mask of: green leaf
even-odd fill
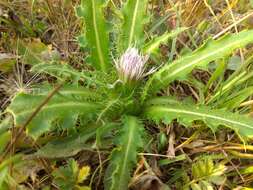
[[[219,78],[222,78],[226,70],[226,60],[224,59],[219,60],[221,61],[217,61],[217,66],[215,70],[212,74],[205,87],[205,93],[207,92],[214,82],[215,81]]]
[[[78,186],[78,188],[77,186],[78,190],[91,190],[91,188],[87,186]]]
[[[106,135],[107,137],[109,134],[109,138],[111,139],[113,130],[119,127],[118,124],[114,123],[107,123],[101,127],[98,128],[96,132],[96,146],[99,147],[99,148],[104,146],[104,141],[103,141]]]
[[[13,183],[14,180],[15,184],[19,184],[19,179],[18,179],[16,174],[17,174],[15,170],[18,165],[22,164],[25,158],[23,155],[19,154],[15,154],[11,156],[6,158],[3,160],[1,160],[0,167],[0,189],[3,190],[7,190],[11,189],[7,187],[10,187]],[[29,168],[30,170],[31,173],[31,168]],[[24,175],[21,176],[24,177]],[[19,185],[18,186],[19,188]]]
[[[224,102],[224,98],[229,100],[229,94],[235,90],[235,87],[237,87],[245,88],[244,84],[251,79],[252,79],[253,75],[253,71],[249,70],[248,72],[247,69],[242,70],[244,71],[238,73],[235,75],[234,75],[235,73],[232,75],[217,88],[211,97],[208,99],[207,104],[213,104],[214,102],[220,104]],[[237,91],[240,92],[241,90],[243,90],[238,88]]]
[[[0,123],[0,135],[5,134],[3,133],[7,132],[8,129],[11,128],[13,123],[12,124],[12,119],[11,115],[9,115],[3,119]]]
[[[32,67],[31,70],[32,72],[39,73],[48,74],[57,78],[58,79],[74,79],[78,80],[87,77],[81,72],[79,72],[73,68],[68,64],[62,64],[46,63],[42,62],[44,63],[40,63]]]
[[[218,185],[221,185],[224,181],[225,177],[224,172],[225,174],[226,169],[225,165],[221,164],[214,164],[213,160],[211,158],[207,157],[206,158],[198,160],[197,162],[193,163],[192,168],[192,174],[195,181],[200,181],[200,184],[206,187],[203,189],[210,189],[211,183]]]
[[[202,46],[198,49],[192,53],[182,57],[175,61],[164,66],[149,79],[144,89],[144,92],[142,96],[142,101],[144,101],[147,95],[151,93],[152,94],[165,87],[175,80],[187,79],[186,77],[194,68],[199,67],[203,67],[212,61],[222,58],[233,52],[235,49],[243,47],[252,42],[253,42],[253,29],[248,31],[243,31],[237,34],[230,34],[226,35],[218,40],[209,40]]]
[[[114,149],[112,153],[109,166],[106,173],[105,180],[105,189],[108,190],[128,190],[128,185],[130,178],[131,172],[137,161],[137,154],[139,149],[143,147],[142,135],[143,133],[143,126],[137,118],[132,116],[126,116],[123,120],[123,124],[124,124],[120,130],[120,134],[116,137],[117,139],[117,148]]]
[[[0,171],[1,171],[6,167],[7,167],[12,164],[14,165],[18,163],[23,159],[23,155],[19,154],[16,154],[8,158],[3,160],[0,164]]]
[[[185,154],[181,154],[181,155],[176,156],[173,158],[163,159],[159,160],[159,165],[162,166],[170,164],[176,162],[184,160],[188,159],[187,158]]]
[[[28,42],[30,43],[19,40],[12,46],[17,47],[17,54],[20,56],[22,56],[22,61],[26,64],[34,65],[38,64],[42,62],[48,62],[52,60],[58,60],[60,59],[60,55],[59,52],[50,50],[50,48],[48,47],[38,39],[35,40],[30,42]]]
[[[189,183],[186,184],[185,187],[190,185],[192,189],[209,190],[213,190],[213,184],[216,185],[220,185],[224,182],[226,178],[225,173],[226,168],[225,165],[221,164],[222,163],[215,164],[212,158],[210,157],[206,157],[199,159],[194,163],[192,165],[192,174],[193,180]]]
[[[241,190],[253,190],[253,188],[247,187],[243,187],[241,188],[240,186]]]
[[[153,53],[158,49],[161,44],[165,43],[170,39],[175,37],[179,34],[187,29],[188,28],[177,28],[177,29],[170,32],[167,32],[160,36],[154,38],[145,45],[144,46],[143,51],[145,54],[149,54]]]
[[[206,181],[200,181],[201,186],[203,190],[214,190],[212,185]]]
[[[36,139],[37,138],[44,133],[48,131],[52,128],[54,122],[61,120],[70,115],[74,116],[81,115],[87,115],[87,117],[95,114],[98,110],[100,106],[93,102],[89,102],[89,97],[96,94],[81,87],[69,89],[68,87],[64,92],[64,87],[60,92],[60,93],[53,96],[46,105],[44,105],[36,116],[35,116],[27,127],[27,131],[29,135]],[[47,93],[45,94],[32,95],[20,93],[15,97],[11,103],[11,105],[7,108],[7,112],[9,112],[14,116],[15,126],[20,126],[24,125],[27,120],[34,112],[38,107],[47,97]],[[72,127],[74,127],[76,123],[72,123]]]
[[[253,91],[253,87],[251,86],[248,87],[240,90],[234,91],[236,92],[229,96],[227,96],[227,98],[226,102],[222,103],[220,107],[225,107],[231,109],[238,107],[239,105],[249,97],[251,96]]]
[[[103,78],[98,74],[101,74],[101,72],[88,72],[87,70],[83,71],[79,71],[70,66],[68,63],[64,64],[48,63],[41,63],[32,67],[31,71],[36,73],[40,73],[47,74],[53,76],[62,81],[62,80],[69,81],[67,80],[71,80],[74,82],[81,81],[88,85],[97,85],[104,86],[105,84],[101,82],[98,78]],[[100,76],[95,76],[98,75]]]
[[[177,119],[181,123],[187,126],[191,125],[193,121],[200,120],[206,123],[208,127],[210,127],[214,132],[218,126],[222,125],[230,128],[234,130],[241,137],[253,138],[253,119],[244,115],[237,114],[222,110],[214,109],[209,108],[211,107],[205,106],[198,106],[194,104],[189,104],[177,102],[172,102],[170,103],[165,103],[148,106],[146,108],[144,111],[144,115],[148,118],[158,122],[162,121],[169,124],[172,120]],[[162,100],[166,98],[161,98],[161,102],[166,102]]]
[[[192,184],[191,185],[191,189],[194,190],[202,190],[200,186],[201,185],[196,184],[198,183],[194,183]]]
[[[106,21],[104,15],[103,16],[104,6],[106,1],[104,0],[87,0],[89,1],[82,0],[80,5],[77,9],[76,11],[78,16],[84,19],[85,23],[85,35],[87,42],[87,44],[90,50],[91,54],[91,60],[94,67],[102,71],[107,71],[110,66],[109,41],[109,34],[107,30],[106,29]]]
[[[90,169],[89,166],[84,166],[81,168],[79,168],[79,164],[74,159],[70,159],[67,164],[66,166],[62,166],[55,170],[54,170],[52,174],[54,178],[53,181],[61,190],[72,190],[76,189],[83,190],[89,190],[91,189],[87,186],[80,186],[79,184],[83,182],[87,177],[89,174]]]
[[[7,166],[3,168],[0,170],[0,187],[2,187],[4,182],[8,175],[9,167]]]
[[[119,48],[120,52],[122,52],[127,49],[127,48],[136,44],[137,46],[144,38],[144,32],[143,32],[145,21],[147,16],[146,13],[146,9],[148,2],[148,0],[127,0],[123,7],[122,12],[123,17],[122,24],[123,22],[121,29],[119,37]]]
[[[91,127],[83,129],[76,134],[70,135],[66,137],[62,137],[52,141],[48,143],[39,149],[33,156],[37,156],[47,158],[61,158],[73,156],[75,155],[82,150],[91,148],[91,146],[87,144],[87,141],[93,137],[94,137],[96,133],[97,127],[93,126],[91,126]]]
[[[240,170],[240,173],[243,174],[252,174],[253,172],[253,166],[249,166],[245,168]]]
[[[71,159],[67,162],[69,163],[65,166],[62,166],[57,169],[56,170],[52,172],[53,177],[54,177],[53,181],[60,189],[64,190],[68,190],[73,189],[77,182],[78,172],[79,172],[78,163],[73,159]]]
[[[0,153],[2,153],[3,152],[5,147],[7,144],[11,139],[11,133],[8,131],[7,131],[2,134],[0,134]]]

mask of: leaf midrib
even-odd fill
[[[69,102],[67,103],[56,103],[52,105],[48,105],[44,106],[41,110],[42,111],[48,110],[56,108],[60,108],[65,107],[63,108],[70,107],[78,107],[83,108],[81,107],[87,108],[87,106],[90,110],[91,107],[97,107],[97,105],[92,105],[88,103],[73,102]],[[35,109],[29,109],[31,110],[27,110],[17,113],[15,113],[16,116],[20,116],[25,115],[31,113],[35,111]],[[12,110],[8,110],[11,112],[12,112]]]
[[[129,157],[128,155],[130,151],[130,147],[132,143],[133,139],[133,135],[135,128],[135,123],[133,123],[131,122],[133,121],[129,122],[130,129],[128,137],[129,137],[127,143],[127,145],[124,158],[123,163],[122,169],[120,174],[120,178],[119,178],[120,180],[119,184],[123,184],[122,183],[121,181],[124,180],[124,172],[127,170],[125,169],[127,164],[126,165],[127,161],[127,160]]]
[[[176,69],[169,74],[168,77],[169,78],[173,77],[173,75],[176,75],[181,72],[188,68],[189,68],[198,63],[218,53],[223,51],[223,49],[227,49],[227,48],[235,46],[236,47],[237,47],[236,44],[238,44],[238,40],[234,40],[236,41],[232,43],[230,43],[227,45],[223,46],[223,48],[219,48],[214,51],[209,52],[211,53],[205,54],[202,56],[199,57],[201,58],[196,59],[189,64],[185,64],[184,66],[180,67],[177,69]],[[184,59],[192,56],[192,55],[187,57],[180,59],[182,60],[179,60],[173,64],[172,64],[158,72],[159,73],[163,72],[163,71],[168,69],[174,66],[179,62],[185,61],[184,60]],[[237,48],[232,48],[235,49]],[[194,56],[196,56],[195,54]]]
[[[139,4],[139,0],[136,0],[135,8],[134,9],[133,20],[131,24],[130,32],[128,44],[128,47],[130,47],[133,39],[134,27],[136,23],[137,12]]]
[[[104,59],[102,53],[102,49],[100,45],[100,40],[99,36],[98,31],[96,20],[96,16],[95,12],[96,14],[95,10],[96,12],[95,4],[94,0],[91,0],[92,8],[92,19],[94,27],[95,35],[96,44],[97,48],[98,56],[101,64],[101,68],[104,72],[105,70],[105,64]]]
[[[253,126],[251,126],[247,124],[241,123],[233,120],[229,120],[218,116],[202,113],[196,112],[185,110],[172,108],[158,107],[153,107],[150,109],[156,109],[160,111],[158,112],[164,111],[166,112],[181,113],[192,115],[196,115],[197,116],[209,118],[223,121],[224,122],[231,123],[231,124],[243,126],[252,130],[253,128]]]

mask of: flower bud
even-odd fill
[[[124,84],[129,83],[140,80],[142,78],[146,76],[154,71],[154,69],[152,69],[149,72],[145,73],[145,65],[149,58],[149,56],[147,55],[141,55],[137,49],[134,47],[130,47],[132,48],[128,48],[119,59],[115,61],[116,69],[117,69],[120,81]]]

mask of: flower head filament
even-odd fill
[[[147,62],[149,58],[149,56],[147,55],[141,55],[137,49],[133,47],[132,48],[128,48],[122,56],[116,61],[115,62],[116,68],[118,72],[119,78],[124,84],[135,81],[137,81],[146,76],[146,75],[151,73],[152,72],[145,73],[145,65]]]

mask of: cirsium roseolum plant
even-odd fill
[[[210,128],[215,133],[219,127],[227,127],[234,131],[243,141],[253,137],[253,120],[244,113],[232,112],[239,107],[231,102],[234,85],[238,87],[251,75],[238,69],[237,75],[233,75],[220,87],[207,96],[200,89],[199,91],[205,98],[197,103],[181,102],[170,96],[162,96],[157,94],[171,85],[175,80],[188,81],[192,71],[196,68],[208,68],[209,63],[214,63],[227,57],[237,49],[242,48],[253,42],[253,30],[243,31],[236,34],[228,34],[217,40],[209,39],[199,48],[194,51],[167,63],[153,66],[154,60],[159,60],[159,46],[187,29],[182,27],[158,36],[145,36],[144,27],[150,17],[147,10],[148,0],[126,0],[120,8],[114,8],[103,0],[82,0],[80,5],[76,10],[77,14],[84,22],[84,30],[78,41],[83,50],[89,52],[84,62],[91,64],[92,69],[85,71],[78,71],[67,65],[42,63],[34,66],[31,72],[45,73],[51,75],[57,79],[57,83],[63,83],[62,87],[52,96],[33,118],[26,127],[26,133],[35,140],[40,139],[45,133],[66,130],[70,135],[65,138],[51,142],[40,148],[35,155],[50,158],[55,158],[72,156],[87,146],[100,149],[107,147],[113,147],[109,159],[109,163],[104,176],[104,185],[106,190],[122,190],[127,189],[134,168],[138,159],[138,153],[144,151],[144,146],[150,137],[143,126],[148,123],[157,124],[161,123],[168,124],[175,121],[188,128],[196,121]],[[51,85],[45,83],[39,90],[31,93],[21,93],[17,94],[6,111],[13,115],[15,127],[19,127],[23,125],[41,103],[47,99],[50,92],[55,88]],[[112,15],[105,15],[105,11],[109,6],[112,10]],[[248,98],[250,94],[244,96],[244,100]]]

